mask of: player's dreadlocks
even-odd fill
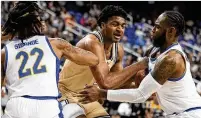
[[[185,28],[185,21],[183,15],[176,11],[165,11],[164,14],[167,18],[168,24],[176,28],[177,32],[176,33],[177,36],[182,34],[184,32]]]
[[[14,36],[18,36],[19,40],[20,38],[23,43],[23,39],[25,39],[35,35],[39,35],[42,34],[42,30],[41,29],[42,25],[40,16],[43,11],[36,3],[37,2],[30,2],[20,1],[15,4],[14,8],[12,8],[8,16],[8,18],[2,30],[3,31],[2,34],[3,35],[11,34],[12,36],[11,40]]]
[[[109,6],[107,6],[102,10],[100,15],[99,16],[98,21],[97,21],[99,26],[101,26],[102,21],[103,22],[107,22],[110,17],[115,16],[119,16],[125,18],[127,20],[128,19],[126,11],[119,6],[107,5]]]

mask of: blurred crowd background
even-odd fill
[[[148,1],[150,2],[142,1],[144,2],[132,1],[127,2],[119,1],[84,1],[77,1],[75,2],[71,1],[67,2],[63,1],[41,1],[38,2],[41,7],[47,11],[43,16],[44,23],[46,24],[45,30],[45,34],[51,37],[59,37],[69,41],[70,43],[74,45],[85,35],[89,32],[98,29],[97,22],[98,16],[103,8],[107,5],[118,5],[123,7],[127,11],[129,19],[128,24],[125,31],[125,34],[121,42],[124,46],[125,50],[125,54],[123,64],[124,68],[125,67],[135,62],[142,57],[147,48],[151,45],[149,34],[156,19],[163,11],[168,10],[174,10],[178,11],[184,15],[186,22],[186,29],[183,35],[179,36],[179,41],[187,55],[190,61],[191,65],[191,71],[198,91],[201,95],[201,16],[197,12],[201,11],[200,6],[201,6],[201,2],[192,2],[188,1],[174,2],[176,1],[170,2],[165,1],[161,2]],[[157,102],[156,98],[154,96],[153,99],[147,101],[147,103],[137,104],[114,102],[105,101],[104,106],[110,115],[114,118],[126,118],[130,117],[135,118],[163,118],[165,114],[163,112]],[[8,17],[8,12],[13,6],[15,2],[4,1],[6,2],[1,2],[1,25],[3,25]],[[6,103],[8,99],[6,87],[3,87],[1,93],[1,105],[4,110]],[[1,47],[2,49],[6,43],[2,44]]]

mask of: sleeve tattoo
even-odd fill
[[[72,45],[67,41],[63,39],[59,38],[59,41],[62,46],[60,47],[64,48],[65,53],[66,52],[70,52],[74,54],[75,53],[84,54],[82,55],[86,54],[90,54],[90,52],[77,47]]]
[[[157,62],[154,68],[154,69],[151,74],[152,74],[153,78],[160,84],[161,84],[161,85],[165,83],[168,78],[170,78],[175,71],[176,65],[176,59],[174,57],[166,56],[161,60],[162,61]]]

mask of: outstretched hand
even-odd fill
[[[144,67],[145,70],[148,66],[149,60],[149,58],[147,57],[142,57],[144,58],[140,58],[138,62],[140,63],[142,67]]]
[[[99,100],[102,96],[101,94],[101,92],[102,94],[101,89],[99,89],[97,85],[86,85],[84,89],[85,90],[81,90],[83,91],[79,92],[78,96],[77,94],[76,97],[80,97],[81,99],[79,101],[80,103],[85,104]]]

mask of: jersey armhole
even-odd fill
[[[60,60],[57,56],[52,47],[50,43],[48,38],[45,36],[46,41],[51,51],[56,58],[56,59]]]

